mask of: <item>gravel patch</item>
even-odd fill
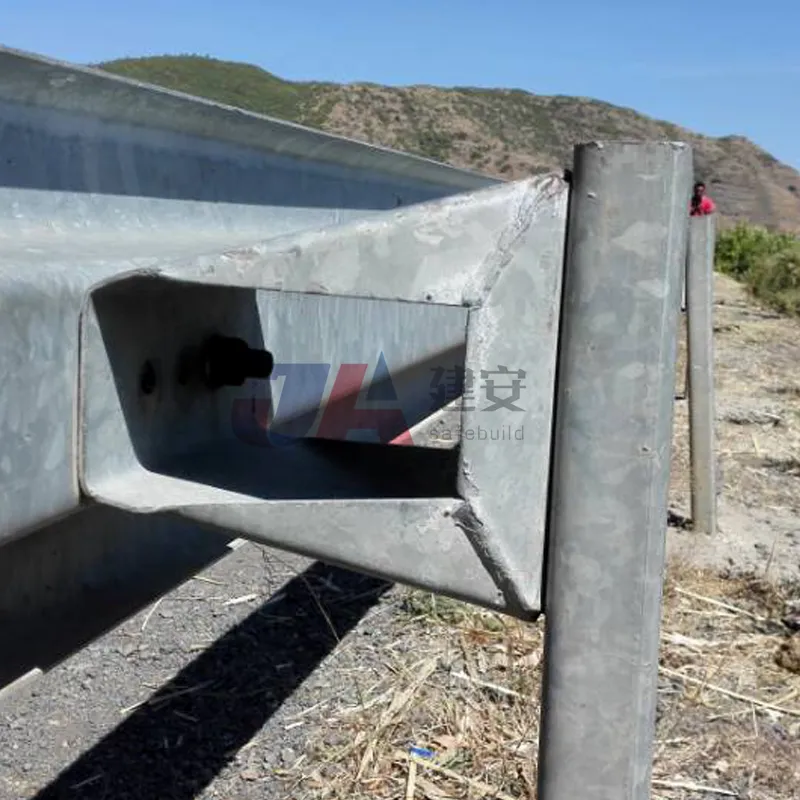
[[[336,700],[351,701],[358,683],[339,680],[349,661],[367,659],[371,648],[380,646],[380,619],[393,604],[390,586],[382,581],[246,544],[219,563],[166,596],[49,673],[0,710],[0,796],[7,800],[78,798],[82,800],[172,800],[276,798],[286,796],[274,770],[291,766],[304,750],[308,729],[303,713]]]

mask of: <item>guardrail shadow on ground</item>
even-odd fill
[[[235,757],[238,750],[249,741],[380,599],[391,586],[388,582],[318,563],[285,584],[277,594],[211,645],[140,708],[70,766],[36,795],[36,800],[51,800],[78,796],[83,800],[166,798],[173,800],[194,800]],[[196,691],[167,698],[184,687],[203,687]],[[164,749],[164,742],[176,742],[182,736],[181,747]],[[318,588],[320,582],[336,585],[338,592]]]

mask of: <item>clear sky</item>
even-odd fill
[[[562,4],[537,0],[400,0],[390,3],[344,0],[227,0],[130,0],[116,3],[87,0],[0,0],[0,44],[78,63],[154,54],[194,53],[256,64],[284,78],[374,82],[401,85],[417,83],[519,88],[542,94],[566,94],[603,99],[712,135],[743,134],[795,168],[800,166],[800,0],[727,0],[721,4],[683,0],[647,4],[646,0],[565,0]]]

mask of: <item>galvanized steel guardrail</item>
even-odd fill
[[[687,249],[686,209],[692,178],[692,151],[680,143],[595,142],[577,147],[571,186],[559,175],[507,183],[119,78],[4,49],[0,53],[0,364],[6,377],[0,409],[0,621],[4,643],[0,683],[11,687],[50,666],[226,551],[241,536],[530,619],[546,612],[546,667],[540,766],[541,800],[573,800],[591,787],[593,798],[648,797],[679,304]],[[704,294],[690,290],[690,345],[701,370]],[[454,446],[439,448],[422,435],[444,414],[458,422]],[[461,377],[432,392],[431,373]],[[695,451],[703,459],[709,442],[692,434]],[[693,374],[693,392],[709,390]]]
[[[14,647],[4,652],[0,683],[9,683],[31,668],[45,668],[71,649],[39,631],[38,619],[50,630],[79,629],[67,638],[83,642],[155,595],[189,571],[226,552],[224,540],[195,527],[130,515],[84,502],[77,477],[79,317],[89,288],[120,273],[242,248],[279,236],[365,218],[381,211],[493,185],[496,181],[402,154],[386,151],[87,69],[5,49],[0,51],[0,253],[0,328],[0,364],[7,380],[0,412],[0,574],[0,613]]]

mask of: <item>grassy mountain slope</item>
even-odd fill
[[[164,56],[119,60],[97,65],[106,71],[377,144],[426,155],[448,163],[511,179],[568,165],[574,143],[599,138],[668,139],[688,141],[694,146],[697,176],[706,181],[725,218],[747,220],[772,227],[800,230],[800,174],[741,136],[707,137],[611,104],[585,98],[535,95],[519,90],[416,86],[399,88],[365,84],[300,83],[285,81],[257,67],[196,56]]]

